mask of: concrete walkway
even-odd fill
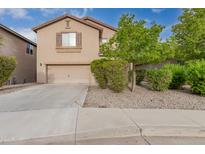
[[[73,108],[48,109],[16,112],[0,112],[0,140],[1,144],[85,144],[91,141],[102,140],[120,138],[130,138],[138,139],[136,144],[150,144],[149,140],[155,141],[155,143],[158,143],[154,137],[176,137],[205,137],[205,111],[175,110],[145,109],[112,109],[86,108],[77,107]],[[205,139],[200,142],[205,144]]]

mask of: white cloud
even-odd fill
[[[17,29],[12,29],[14,30],[18,33],[29,39],[34,42],[36,42],[37,39],[36,34],[36,33],[29,28],[15,28]]]
[[[166,9],[161,9],[155,8],[151,10],[153,11],[151,12],[156,13],[160,13]]]
[[[151,20],[146,18],[147,19],[144,19],[148,24],[151,23]]]
[[[64,10],[65,9],[52,8],[53,9],[49,8],[41,8],[40,10],[43,16],[47,17],[48,16],[55,14]]]
[[[85,16],[89,13],[87,12],[94,10],[91,8],[85,8],[81,10],[75,9],[71,9],[70,8],[69,13],[80,18]]]
[[[46,17],[54,15],[57,16],[55,15],[60,15],[67,14],[65,13],[71,14],[75,16],[80,17],[80,18],[87,15],[88,12],[94,10],[91,8],[75,9],[71,9],[59,8],[61,9],[57,8],[41,8],[40,10],[43,16]]]
[[[28,15],[28,11],[25,9],[17,8],[19,9],[15,8],[17,9],[14,8],[10,9],[5,9],[1,8],[0,11],[0,17],[5,17],[3,16],[8,15],[15,19],[30,19],[32,18]]]

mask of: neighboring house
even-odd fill
[[[33,29],[37,34],[37,83],[78,83],[95,84],[94,78],[90,70],[90,64],[92,60],[99,58],[99,47],[101,42],[105,42],[112,37],[116,30],[111,26],[108,25],[89,17],[81,18],[66,14],[57,18],[42,24],[33,28]]]
[[[35,43],[21,35],[5,26],[1,24],[0,25],[0,36],[3,38],[2,45],[0,45],[0,55],[10,56],[14,56],[16,58],[17,64],[15,71],[12,74],[12,75],[7,83],[8,84],[26,83],[31,82],[36,82],[36,43]]]

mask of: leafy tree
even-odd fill
[[[198,59],[205,58],[205,9],[198,9],[194,8],[196,9],[185,9],[184,8],[183,13],[179,18],[179,23],[174,26],[172,28],[174,40],[177,48],[176,57],[179,59],[184,61],[192,59]]]
[[[101,52],[102,52],[104,56],[119,59],[123,59],[127,61],[132,64],[132,70],[135,70],[135,66],[138,65],[154,63],[160,62],[167,59],[167,57],[171,57],[172,53],[170,49],[169,44],[160,40],[160,34],[162,31],[164,27],[155,23],[152,23],[150,27],[146,27],[146,23],[144,20],[136,21],[134,15],[126,14],[121,17],[121,18],[118,24],[118,28],[117,31],[114,36],[110,39],[108,43],[103,44],[101,47]],[[135,77],[136,79],[135,71],[132,71],[132,91],[134,90],[135,84]]]

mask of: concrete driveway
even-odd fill
[[[43,85],[33,86],[25,89],[14,92],[1,95],[0,96],[0,112],[9,112],[22,111],[33,110],[50,109],[63,108],[67,108],[81,106],[83,105],[85,97],[86,97],[87,91],[88,86],[84,85],[76,84],[45,84]]]
[[[79,108],[83,105],[87,92],[88,86],[84,85],[76,84],[44,84],[30,87],[25,89],[10,93],[0,95],[0,144],[6,144],[15,143],[20,141],[36,139],[38,144],[63,143],[69,144],[74,144],[75,140],[75,135],[77,117]]]

